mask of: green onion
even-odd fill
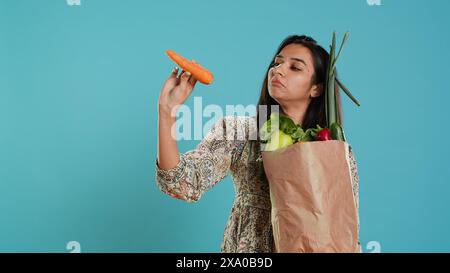
[[[327,69],[327,76],[325,84],[325,99],[326,105],[325,110],[327,126],[328,128],[332,129],[332,135],[334,135],[334,139],[342,140],[345,141],[345,136],[344,131],[338,119],[338,105],[337,96],[340,89],[342,89],[351,100],[358,106],[360,106],[359,102],[342,83],[337,77],[336,72],[336,68],[337,62],[341,54],[343,48],[349,36],[348,32],[345,33],[343,38],[338,52],[335,57],[336,49],[336,32],[333,32],[332,41],[330,48],[330,56],[329,63]]]

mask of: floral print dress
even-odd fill
[[[226,116],[218,120],[213,127],[195,149],[180,155],[180,161],[174,168],[166,170],[161,169],[156,161],[156,183],[161,191],[175,198],[190,202],[196,202],[211,188],[231,172],[236,194],[232,208],[225,229],[220,252],[251,253],[274,252],[274,245],[271,222],[271,206],[268,181],[265,177],[261,156],[260,146],[255,139],[257,130],[256,117],[238,116]],[[353,178],[353,191],[356,204],[358,209],[358,177],[355,159],[350,146],[350,162]]]

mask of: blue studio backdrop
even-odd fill
[[[449,184],[450,170],[447,157],[450,152],[448,117],[450,110],[445,104],[450,98],[448,84],[450,53],[449,11],[450,0],[396,0],[208,1],[82,0],[0,0],[0,252],[218,252],[234,195],[232,180],[229,176],[215,186],[196,203],[186,203],[161,193],[155,182],[155,163],[157,152],[157,103],[161,86],[175,64],[163,53],[170,48],[205,65],[214,73],[215,81],[210,86],[198,84],[186,104],[193,110],[194,98],[202,98],[202,105],[256,105],[265,70],[279,43],[290,34],[311,35],[327,50],[334,30],[340,38],[346,30],[351,33],[337,66],[342,80],[362,104],[359,108],[343,95],[346,134],[355,151],[360,179],[360,197],[361,241],[364,252],[450,252]],[[194,148],[200,140],[183,140],[178,142],[181,153]]]

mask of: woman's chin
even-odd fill
[[[269,95],[273,98],[275,99],[276,98],[282,97],[285,92],[280,88],[276,87],[272,87],[267,91],[269,91]]]

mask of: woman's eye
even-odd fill
[[[303,70],[295,66],[291,66],[291,69],[294,71],[301,71]],[[272,67],[276,67],[280,65],[281,65],[281,63],[275,62],[272,64]]]

